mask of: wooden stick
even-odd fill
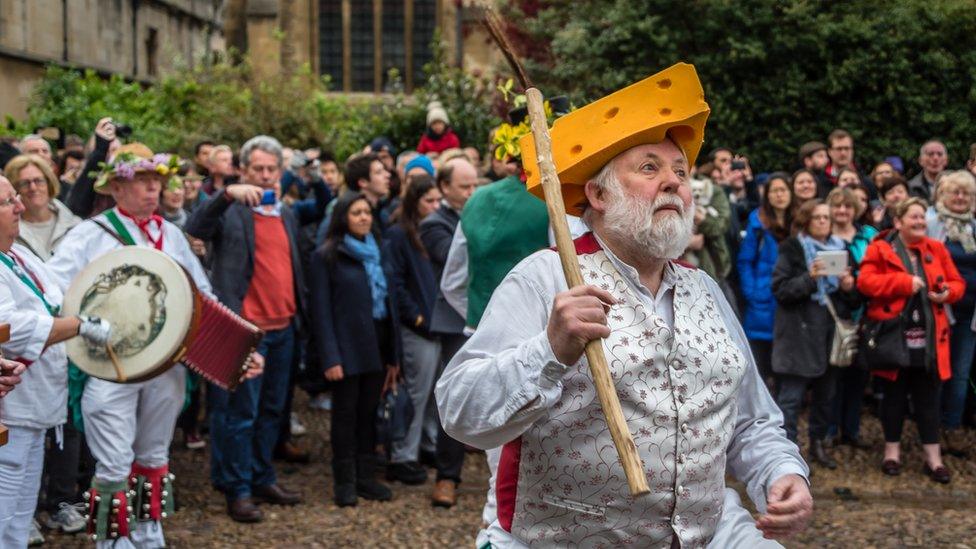
[[[127,379],[112,345],[107,342],[106,345],[106,350],[112,364],[116,372],[117,376],[117,381],[120,383],[125,383]]]
[[[569,288],[584,285],[574,244],[570,235],[561,190],[561,186],[552,157],[550,136],[541,92],[535,88],[528,88],[526,92],[528,111],[535,144],[538,165],[551,225],[553,230],[562,267]],[[632,495],[647,494],[649,490],[642,463],[622,412],[619,400],[604,353],[601,339],[595,339],[587,343],[585,352],[599,400]]]

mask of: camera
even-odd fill
[[[746,168],[746,164],[744,161],[740,160],[733,160],[731,163],[731,169],[734,170],[743,170]]]
[[[133,131],[132,127],[126,124],[114,123],[116,136],[121,139],[125,139],[131,136]]]

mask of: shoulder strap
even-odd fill
[[[125,246],[133,245],[135,243],[128,243],[114,231],[98,220],[93,218],[90,220],[100,228],[110,235],[115,239],[121,244]]]

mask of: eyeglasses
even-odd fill
[[[19,190],[24,190],[30,187],[32,184],[38,187],[46,186],[47,182],[45,178],[36,178],[32,179],[19,180],[16,184],[16,188]]]
[[[828,221],[830,220],[830,216],[821,214],[822,215],[815,215],[811,216],[811,221]]]
[[[14,195],[4,200],[0,200],[0,208],[3,208],[16,205],[20,203],[20,195]]]
[[[838,146],[836,147],[831,147],[831,150],[840,151],[848,151],[853,150],[853,146]]]

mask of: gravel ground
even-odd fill
[[[164,523],[170,547],[232,548],[237,547],[470,547],[480,523],[480,514],[489,475],[482,454],[468,454],[457,506],[448,510],[431,507],[428,500],[432,484],[414,487],[394,484],[394,501],[383,503],[361,501],[358,507],[340,509],[331,502],[332,494],[328,444],[328,413],[306,409],[304,396],[296,395],[296,408],[310,433],[298,440],[313,451],[313,462],[304,466],[278,465],[280,483],[303,492],[305,503],[293,508],[265,505],[265,522],[255,525],[236,524],[226,516],[223,498],[209,487],[207,451],[188,451],[179,444],[174,445],[171,469],[175,473],[180,510]],[[816,511],[811,526],[797,538],[786,543],[787,547],[947,547],[976,549],[976,462],[951,457],[945,458],[954,480],[947,486],[935,484],[922,475],[921,447],[913,442],[903,448],[903,474],[898,477],[886,477],[879,471],[882,437],[876,418],[866,417],[863,436],[876,446],[871,452],[842,447],[832,450],[840,465],[834,472],[816,467],[812,480]],[[48,534],[48,547],[88,547],[83,537]],[[976,431],[967,432],[968,440],[976,456]],[[905,440],[915,440],[914,426],[906,426]]]

